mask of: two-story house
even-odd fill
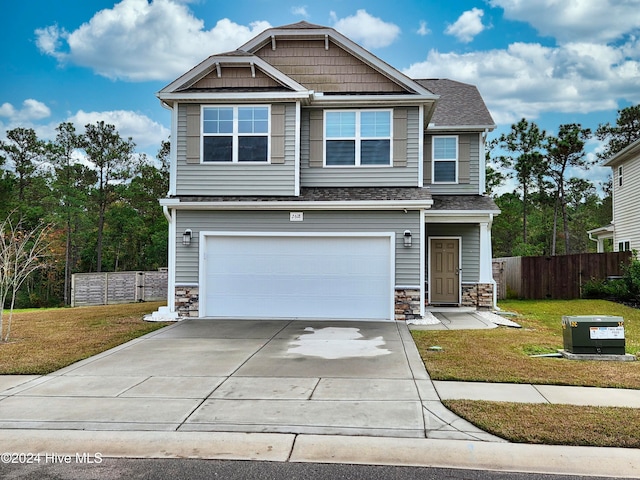
[[[183,316],[238,318],[370,319],[394,320],[420,317],[428,304],[492,308],[494,284],[491,272],[491,223],[499,209],[484,193],[485,136],[495,125],[476,87],[448,80],[412,80],[332,28],[302,22],[267,30],[232,52],[211,56],[156,94],[171,113],[171,183],[167,198],[160,200],[169,224],[169,309]]]
[[[637,194],[640,183],[640,138],[606,161],[604,165],[613,168],[613,184],[612,193],[613,215],[612,224],[588,231],[590,238],[598,243],[597,252],[605,251],[605,241],[612,241],[613,251],[640,251],[640,216],[638,208],[639,204]]]

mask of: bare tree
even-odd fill
[[[0,225],[0,342],[9,340],[13,312],[17,293],[25,280],[35,271],[46,267],[47,254],[50,249],[50,242],[47,237],[51,226],[41,224],[30,230],[23,229],[21,220],[15,225],[10,215]],[[9,305],[9,315],[5,325],[3,317],[7,298],[10,298]]]

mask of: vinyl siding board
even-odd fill
[[[302,111],[301,126],[301,186],[306,187],[360,187],[383,186],[399,186],[414,187],[418,185],[419,167],[419,137],[421,130],[419,123],[419,108],[394,108],[394,136],[398,134],[398,140],[393,139],[393,167],[323,167],[323,152],[324,144],[323,121],[323,112],[319,109],[306,109]]]
[[[479,279],[480,249],[480,234],[479,225],[475,224],[471,225],[465,224],[446,224],[428,223],[426,226],[426,234],[427,238],[434,236],[447,237],[461,237],[462,241],[461,250],[461,259],[462,277],[461,279],[463,283],[477,283]],[[426,275],[429,271],[427,264]]]
[[[293,195],[295,191],[295,151],[296,107],[293,103],[272,105],[272,116],[271,163],[259,164],[243,164],[239,163],[209,164],[200,162],[200,104],[182,104],[178,105],[177,167],[176,195]]]
[[[327,50],[324,39],[296,39],[290,40],[276,39],[276,47],[274,51],[270,42],[254,53],[308,89],[318,92],[333,93],[382,93],[405,93],[405,89],[331,41]]]
[[[276,232],[396,232],[395,279],[396,285],[409,286],[418,286],[420,282],[420,217],[417,211],[404,212],[322,211],[307,211],[299,210],[304,212],[304,222],[290,222],[289,211],[178,211],[176,229],[176,284],[197,284],[199,276],[199,231]],[[184,247],[181,242],[182,234],[187,227],[193,230],[192,244]],[[408,229],[412,231],[413,239],[413,247],[404,247],[403,232]]]
[[[429,187],[434,195],[443,194],[451,195],[466,194],[477,194],[479,190],[479,183],[480,161],[486,161],[480,158],[480,134],[472,133],[457,134],[455,133],[438,132],[438,134],[429,134],[425,135],[424,148],[424,160],[423,177],[424,185]],[[431,176],[432,174],[432,137],[443,135],[458,135],[459,143],[458,184],[433,184]]]
[[[221,75],[219,78],[216,69],[189,87],[198,89],[241,88],[278,88],[282,86],[258,68],[254,68],[255,77],[252,76],[252,71],[249,65],[243,66],[222,66],[220,67]]]
[[[615,227],[615,238],[614,249],[618,251],[618,242],[629,241],[632,249],[640,250],[640,215],[638,212],[638,193],[640,190],[640,157],[622,163],[623,173],[623,183],[621,187],[619,184],[618,171],[618,164],[613,168],[614,174],[613,182],[614,188],[614,200],[613,219]]]

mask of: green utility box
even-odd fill
[[[616,316],[563,316],[562,321],[564,350],[574,354],[580,354],[625,355],[625,350],[624,322],[622,317]]]

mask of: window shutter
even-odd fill
[[[458,156],[458,183],[463,184],[470,184],[470,145],[471,135],[459,135]]]
[[[323,149],[324,138],[323,125],[323,111],[318,109],[314,109],[310,111],[309,119],[310,127],[310,141],[309,164],[310,167],[323,167],[323,158],[324,154]]]
[[[424,140],[423,153],[424,158],[423,169],[423,182],[425,186],[431,184],[432,157],[432,138],[430,135],[426,135]]]
[[[407,167],[407,108],[396,108],[393,112],[393,167]]]
[[[186,156],[186,164],[196,164],[200,163],[200,146],[201,136],[200,113],[200,105],[194,104],[188,104],[186,107],[187,120],[186,125],[186,145],[187,149]]]
[[[285,105],[281,104],[276,104],[271,106],[271,164],[285,164]]]

